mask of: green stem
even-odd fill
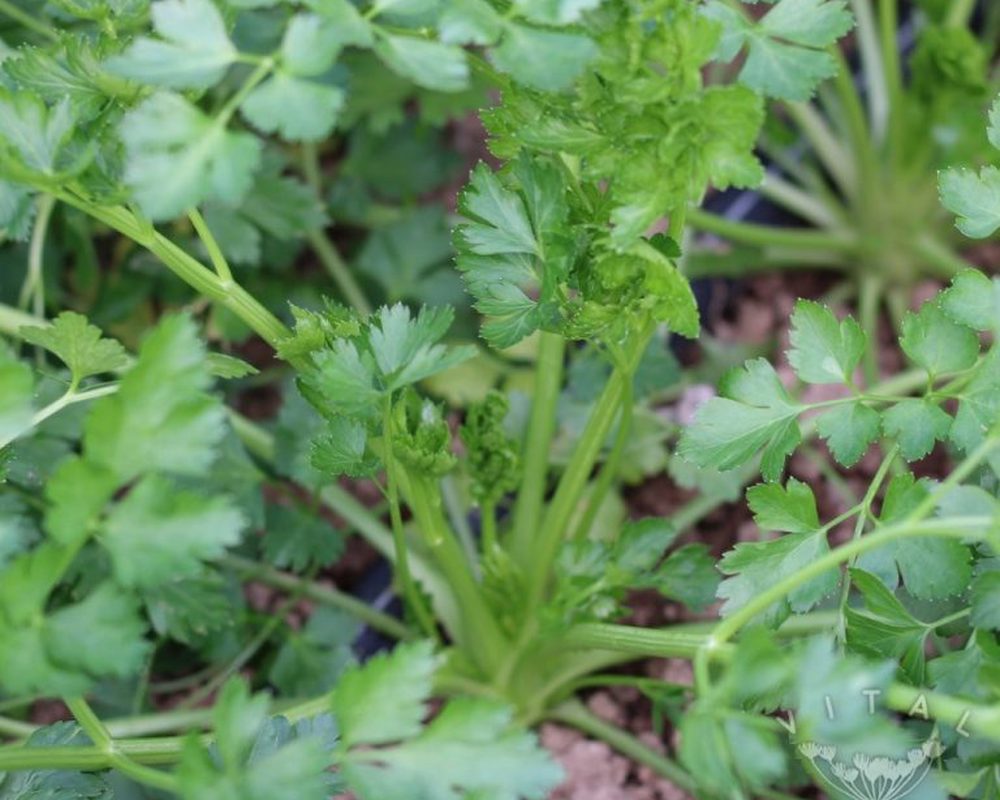
[[[57,198],[79,209],[133,240],[148,250],[191,287],[208,298],[225,306],[274,348],[290,335],[290,330],[239,285],[230,280],[224,280],[148,224],[141,221],[129,210],[121,206],[103,206],[66,191],[60,191]]]
[[[480,509],[482,544],[482,553],[487,554],[492,553],[494,549],[498,546],[496,516],[496,503],[492,500],[484,500],[481,504]]]
[[[878,5],[879,28],[882,62],[884,66],[887,96],[889,101],[888,112],[888,146],[887,151],[890,160],[898,159],[902,151],[902,137],[905,132],[903,128],[904,98],[902,69],[899,56],[897,0],[879,0]]]
[[[945,26],[954,28],[961,27],[967,27],[975,9],[977,0],[952,0],[945,22]]]
[[[856,20],[856,34],[859,45],[866,83],[870,125],[876,141],[883,142],[887,127],[890,110],[886,75],[881,55],[878,32],[871,10],[870,0],[849,0]]]
[[[739,243],[766,247],[771,246],[830,251],[834,253],[855,253],[858,248],[858,242],[851,236],[846,234],[792,229],[733,221],[700,209],[690,209],[689,214],[689,222],[693,228],[719,235]]]
[[[27,28],[52,41],[59,41],[59,35],[55,29],[37,19],[20,8],[8,0],[0,0],[0,13],[4,14]]]
[[[413,637],[413,632],[399,620],[375,609],[357,598],[333,588],[273,568],[267,565],[235,555],[229,554],[220,559],[220,563],[238,572],[245,578],[253,579],[285,591],[296,593],[306,598],[344,611],[356,617],[372,628],[395,638],[405,640]]]
[[[455,637],[486,675],[507,656],[508,645],[473,575],[470,563],[444,518],[440,507],[439,494],[427,476],[408,474],[410,506],[425,542],[455,596],[460,610],[461,628]]]
[[[233,281],[233,276],[229,265],[218,243],[200,212],[195,207],[188,211],[188,217],[200,239],[218,276],[225,281]]]
[[[145,766],[135,761],[120,749],[105,726],[82,697],[64,699],[65,703],[83,730],[93,742],[96,748],[107,754],[112,768],[135,780],[165,791],[177,792],[180,787],[175,776]]]
[[[621,404],[617,433],[611,450],[601,469],[588,497],[586,508],[573,535],[575,539],[583,539],[588,536],[605,497],[607,496],[618,473],[619,466],[629,440],[634,409],[632,385],[632,380],[627,380],[623,385]]]
[[[867,385],[871,386],[877,382],[879,377],[878,358],[879,347],[878,326],[878,317],[879,305],[882,289],[882,281],[878,275],[869,273],[862,276],[859,291],[859,312],[860,324],[866,335],[868,340],[863,359],[863,369]]]
[[[424,634],[433,639],[438,639],[437,627],[432,616],[425,606],[409,569],[408,548],[405,531],[402,520],[392,441],[392,430],[393,424],[391,398],[387,396],[383,404],[383,432],[385,469],[387,478],[387,488],[394,547],[394,565],[405,602]]]
[[[567,533],[568,526],[587,481],[607,437],[638,362],[653,332],[650,325],[646,330],[635,335],[626,358],[625,369],[616,368],[594,406],[585,428],[570,456],[568,465],[561,478],[535,537],[528,566],[528,613],[532,613],[543,597],[552,564]]]
[[[72,388],[59,398],[38,411],[34,414],[27,429],[16,434],[6,437],[0,437],[0,449],[4,448],[12,441],[37,426],[63,409],[71,405],[92,400],[104,396],[115,393],[119,387],[118,383],[93,388],[88,390],[78,391]]]
[[[820,199],[772,173],[768,173],[759,190],[764,197],[780,205],[788,211],[821,228],[836,228],[841,222],[845,214],[843,209],[832,210]]]
[[[896,540],[909,537],[918,538],[932,537],[964,540],[982,538],[981,531],[990,527],[992,520],[988,517],[958,517],[949,519],[912,522],[908,521],[879,529],[865,537],[852,541],[833,550],[811,562],[794,574],[771,585],[730,616],[723,620],[706,646],[708,650],[713,650],[729,640],[741,628],[774,603],[779,601],[800,585],[864,553]]]
[[[307,233],[307,237],[314,252],[323,266],[334,281],[346,301],[362,316],[366,316],[371,313],[372,307],[367,298],[352,274],[349,268],[332,242],[321,228],[314,228]]]
[[[526,568],[533,556],[533,545],[538,535],[538,525],[546,490],[551,443],[556,428],[556,406],[562,383],[565,340],[557,334],[544,332],[540,334],[538,355],[534,372],[535,378],[533,402],[522,455],[522,476],[513,517],[513,527],[510,534],[510,550],[515,559]]]
[[[848,196],[852,195],[858,179],[856,163],[842,141],[837,138],[820,112],[812,105],[804,103],[789,103],[785,106],[801,131],[811,145],[814,152],[826,170],[834,179],[844,194]]]
[[[634,736],[618,727],[607,722],[594,715],[579,700],[570,700],[553,709],[550,715],[551,719],[567,724],[608,744],[620,753],[639,763],[649,767],[681,789],[693,790],[695,783],[688,773],[674,761],[654,751]]]
[[[34,315],[44,317],[45,303],[43,265],[44,245],[56,200],[51,194],[41,194],[37,201],[37,211],[29,246],[28,265],[27,273],[19,297],[19,306],[23,309],[31,303]]]
[[[860,539],[864,531],[871,507],[898,453],[898,445],[893,445],[885,455],[863,498],[858,505],[858,514],[853,533],[852,540]],[[841,641],[846,641],[846,614],[848,602],[850,596],[851,582],[849,577],[845,577],[841,591],[838,607],[839,618],[838,629],[838,634]],[[857,559],[852,559],[849,563],[853,563]]]

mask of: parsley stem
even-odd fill
[[[877,142],[882,143],[887,129],[890,107],[886,77],[880,51],[879,39],[869,0],[849,0],[856,22],[856,31],[866,83],[870,128]]]
[[[860,539],[867,523],[871,507],[889,472],[899,452],[899,445],[893,445],[885,455],[868,488],[857,508],[857,518],[852,536],[852,540]],[[851,581],[848,575],[844,577],[838,608],[838,621],[837,632],[840,640],[846,643],[846,614],[851,588]],[[856,557],[849,560],[848,565],[856,563]]]
[[[689,209],[688,220],[693,228],[722,236],[738,243],[766,247],[771,246],[797,248],[812,250],[825,250],[834,253],[855,253],[860,243],[850,234],[793,229],[729,220],[718,215],[699,209]]]
[[[401,590],[407,606],[416,619],[424,634],[433,639],[438,639],[438,632],[433,617],[426,607],[410,573],[408,559],[408,546],[401,513],[395,461],[392,442],[392,428],[393,424],[391,398],[387,396],[383,404],[382,415],[382,431],[384,446],[384,458],[387,481],[387,490],[393,538],[395,571],[401,585]]]
[[[620,753],[639,763],[649,767],[681,789],[694,790],[695,782],[687,772],[674,761],[655,751],[628,732],[599,718],[591,712],[578,700],[573,699],[565,702],[551,711],[550,718],[569,725],[608,744]]]
[[[218,243],[200,212],[195,207],[188,211],[188,216],[203,245],[216,272],[223,281],[233,281],[233,276],[228,263]]]
[[[26,431],[23,431],[11,436],[0,438],[0,450],[12,441],[56,414],[63,409],[73,404],[84,402],[115,393],[119,388],[118,384],[111,384],[80,391],[71,388],[59,398],[38,411],[34,414]]]
[[[534,373],[535,379],[532,406],[522,454],[522,475],[514,512],[513,527],[510,534],[510,549],[513,556],[525,568],[533,559],[533,546],[538,536],[537,530],[547,485],[547,477],[551,444],[556,426],[556,406],[562,383],[565,341],[560,335],[542,331],[539,340],[539,347]]]
[[[31,302],[32,310],[36,316],[43,317],[45,309],[45,298],[43,268],[44,245],[56,200],[51,194],[41,194],[37,201],[37,210],[29,246],[28,267],[25,279],[22,285],[19,297],[19,308],[26,309]],[[38,351],[40,359],[43,351],[40,347]]]
[[[963,27],[967,26],[976,6],[977,0],[952,0],[951,6],[948,11],[945,21],[945,25],[952,28]]]
[[[80,697],[64,698],[65,703],[83,730],[89,737],[97,749],[107,754],[111,767],[138,781],[162,790],[176,792],[179,787],[175,776],[156,770],[133,761],[127,754],[121,751],[112,736],[84,698]]]
[[[528,614],[532,613],[543,597],[552,564],[567,533],[568,526],[577,508],[578,502],[616,416],[640,358],[652,335],[653,326],[647,325],[645,330],[633,334],[624,363],[614,370],[592,410],[582,434],[570,455],[568,463],[534,538],[528,570]]]
[[[372,307],[367,298],[352,274],[348,266],[333,243],[322,228],[315,228],[307,232],[307,238],[314,252],[346,301],[362,316],[366,316],[371,313]]]
[[[843,142],[835,135],[826,119],[813,104],[790,102],[785,106],[825,169],[834,179],[844,194],[848,196],[852,195],[858,179],[856,162],[851,157]]]
[[[903,78],[899,54],[898,32],[899,24],[897,6],[898,0],[878,0],[878,15],[882,62],[888,99],[888,138],[886,152],[890,161],[900,158],[905,147],[901,136],[906,132],[902,129],[904,105]]]
[[[58,41],[59,37],[58,33],[55,29],[26,12],[9,0],[0,0],[0,12],[11,18],[27,28],[52,41]]]
[[[372,628],[395,638],[404,640],[413,638],[413,632],[401,621],[372,607],[351,595],[331,587],[290,574],[261,563],[232,554],[228,554],[221,559],[220,563],[240,573],[243,577],[255,579],[279,589],[300,594],[305,598],[340,609],[356,617]]]

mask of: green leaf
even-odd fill
[[[266,532],[262,540],[262,545],[265,556],[271,563],[280,568],[289,568],[296,572],[305,572],[314,566],[319,567],[327,566],[339,558],[344,549],[344,535],[322,517],[309,513],[295,506],[271,505],[267,508]]]
[[[110,470],[76,456],[71,456],[61,462],[45,486],[45,496],[49,503],[45,517],[45,528],[51,539],[68,546],[77,545],[89,532],[98,521],[105,506],[111,499],[118,484],[115,474]]]
[[[332,710],[341,730],[342,743],[346,746],[383,744],[397,740],[411,738],[420,732],[423,719],[427,712],[426,703],[431,694],[432,678],[440,662],[428,641],[399,646],[391,652],[376,655],[363,666],[348,671],[340,680],[332,697]]]
[[[953,539],[930,538],[922,539],[903,539],[886,545],[882,548],[894,561],[909,593],[918,599],[939,600],[960,594],[966,590],[972,577],[971,555],[968,547]],[[916,481],[912,474],[904,473],[891,480],[885,495],[880,522],[884,524],[902,520],[928,496],[928,485],[926,481]],[[876,572],[861,559],[858,565]],[[890,587],[895,585],[895,580],[889,580]]]
[[[715,558],[703,544],[688,544],[671,553],[656,570],[654,582],[658,591],[665,596],[682,603],[692,610],[704,609],[712,603],[716,596],[719,583],[719,576],[715,564]]]
[[[917,314],[907,313],[903,319],[900,345],[909,358],[927,371],[932,378],[943,373],[961,371],[975,365],[980,349],[979,338],[973,330],[950,319],[933,300],[922,306]]]
[[[121,380],[119,392],[96,401],[85,425],[84,444],[87,459],[101,465],[125,482],[147,471],[164,471],[184,475],[201,475],[207,471],[214,457],[215,448],[225,433],[223,409],[219,401],[204,392],[211,383],[204,347],[191,320],[183,316],[165,317],[141,346],[137,362]]]
[[[860,401],[839,406],[821,415],[816,422],[818,433],[826,442],[835,459],[843,466],[850,467],[858,462],[879,435],[882,425],[882,418],[879,412]]]
[[[405,36],[381,33],[375,43],[375,51],[383,62],[394,72],[424,88],[444,92],[456,92],[466,88],[469,82],[469,70],[464,51],[457,46]]]
[[[289,74],[297,76],[318,76],[330,68],[344,44],[343,37],[338,34],[337,27],[330,20],[316,14],[297,14],[288,22],[281,44],[281,53],[282,65]]]
[[[224,379],[237,379],[253,375],[259,374],[259,369],[241,359],[221,353],[206,353],[206,365],[213,376]]]
[[[692,425],[683,431],[678,453],[698,466],[727,470],[742,465],[763,449],[762,473],[767,481],[775,481],[782,471],[785,459],[802,439],[796,419],[801,408],[792,402],[771,365],[764,358],[746,362],[745,368],[729,372],[720,387],[720,397],[712,398],[700,408]]]
[[[854,319],[849,317],[840,322],[827,307],[811,301],[799,300],[791,317],[792,328],[790,334],[791,348],[788,354],[789,361],[799,377],[806,382],[816,384],[848,384],[852,382],[855,371],[865,351],[867,340],[865,333]]]
[[[443,301],[465,302],[465,294],[451,262],[454,252],[452,247],[449,227],[442,208],[435,206],[423,206],[376,230],[368,237],[355,262],[357,269],[378,282],[391,302],[409,299],[430,304],[439,304]]]
[[[218,800],[222,798],[246,798],[252,800],[324,800],[334,794],[326,771],[330,764],[328,736],[322,727],[292,726],[282,717],[267,718],[269,699],[264,693],[251,697],[243,680],[231,679],[221,690],[213,712],[217,759],[205,750],[198,736],[193,735],[186,740],[178,772],[183,800]]]
[[[6,162],[0,169],[0,175],[16,169],[13,162],[17,161],[30,172],[51,175],[66,168],[59,157],[71,137],[75,120],[68,101],[61,102],[49,109],[33,95],[28,93],[11,93],[0,87],[0,150]]]
[[[592,40],[580,34],[535,28],[512,22],[506,24],[501,44],[491,50],[490,57],[493,63],[500,71],[510,74],[515,81],[537,90],[547,92],[558,92],[568,89],[598,55],[598,49]]]
[[[103,775],[66,770],[30,769],[0,773],[0,800],[115,800],[115,794]],[[27,747],[39,749],[70,746],[87,746],[93,744],[75,722],[58,722],[37,730],[28,737],[25,743]]]
[[[562,780],[562,771],[538,745],[534,735],[514,729],[510,711],[492,701],[476,698],[460,698],[450,702],[416,739],[376,751],[361,749],[350,750],[344,757],[343,770],[348,782],[364,800],[408,800],[416,796],[458,800],[472,796],[541,799]]]
[[[264,133],[277,133],[286,141],[315,141],[326,137],[332,132],[345,101],[345,92],[338,87],[296,77],[280,70],[267,81],[252,91],[241,106],[242,113],[252,124]]]
[[[24,187],[7,181],[0,180],[0,231],[8,240],[19,241],[24,241],[29,238],[32,228],[33,219],[36,207],[31,192]]]
[[[328,423],[325,435],[314,441],[311,454],[311,463],[318,471],[331,478],[346,475],[352,477],[362,477],[371,476],[378,467],[377,459],[370,457],[366,458],[367,432],[364,426],[353,421],[343,418],[334,418]]]
[[[98,677],[112,676],[127,677],[140,671],[150,650],[150,643],[145,640],[146,625],[138,613],[139,604],[136,599],[107,580],[80,602],[60,609],[49,616],[45,622],[46,647],[51,658],[61,665]]]
[[[482,336],[494,347],[503,348],[512,346],[537,329],[556,330],[562,315],[559,305],[560,285],[566,278],[573,253],[567,246],[562,234],[568,210],[561,178],[556,170],[542,162],[523,159],[506,176],[507,184],[483,164],[477,165],[459,201],[460,211],[470,221],[456,228],[454,241],[458,256],[457,263],[480,312],[488,317],[481,330]]]
[[[155,631],[160,635],[193,647],[202,643],[232,627],[238,606],[234,601],[231,587],[224,582],[216,571],[207,570],[195,576],[172,580],[145,588],[142,593],[148,616]]]
[[[758,22],[752,22],[740,11],[734,9],[719,0],[710,0],[703,13],[722,25],[722,36],[717,56],[724,61],[731,61],[745,45],[750,49],[739,76],[741,82],[755,90],[779,99],[797,101],[808,100],[822,81],[837,74],[837,61],[824,50],[853,28],[854,20],[844,0],[779,0]]]
[[[425,729],[422,725],[437,663],[428,642],[398,646],[391,654],[377,656],[363,667],[353,668],[342,677],[333,694],[333,710],[341,729],[341,766],[350,786],[364,800],[407,800],[415,795],[454,800],[470,795],[541,798],[561,779],[561,772],[538,746],[533,736],[512,730],[510,712],[486,700],[466,699],[451,701]],[[366,745],[381,745],[374,750]]]
[[[990,278],[978,270],[968,269],[957,275],[950,286],[941,296],[941,307],[945,314],[958,323],[979,331],[1000,331],[1000,281]]]
[[[718,596],[726,601],[721,610],[723,616],[731,615],[769,587],[792,575],[830,551],[825,532],[807,532],[796,534],[788,534],[772,540],[739,544],[723,556],[718,568],[728,577],[719,586]],[[760,615],[761,622],[775,628],[792,613],[805,613],[834,591],[839,583],[839,571],[833,568],[799,586],[784,599],[774,603]]]
[[[970,593],[971,607],[971,622],[975,627],[996,630],[1000,630],[1000,571],[989,569],[979,573],[972,582]]]
[[[439,36],[443,42],[451,44],[468,44],[487,45],[495,43],[500,36],[503,26],[502,18],[486,0],[452,0],[445,9],[438,23]]]
[[[759,484],[748,489],[746,495],[748,504],[754,515],[754,519],[760,530],[793,533],[812,533],[819,529],[820,525],[815,498],[810,486],[790,477],[785,488],[775,483]]]
[[[897,403],[884,412],[882,421],[884,434],[896,439],[900,447],[900,452],[907,461],[917,461],[928,455],[933,448],[936,440],[945,441],[951,427],[952,418],[934,402],[926,399],[910,398]]]
[[[343,47],[354,46],[364,48],[371,47],[374,42],[374,38],[371,25],[362,15],[350,0],[306,0],[305,4],[325,21],[320,37],[327,42]]]
[[[390,307],[381,307],[370,322],[368,339],[376,363],[380,370],[388,390],[392,391],[420,381],[432,375],[446,370],[472,357],[476,351],[470,346],[448,347],[438,343],[450,327],[454,316],[451,307],[421,308],[416,317],[412,318],[408,307],[398,303]]]
[[[495,502],[517,487],[520,477],[520,449],[517,442],[509,436],[504,424],[510,407],[506,396],[493,390],[483,400],[470,406],[467,411],[465,420],[460,430],[461,437],[467,451],[466,469],[471,481],[471,490],[474,497],[481,502]]]
[[[531,21],[547,25],[563,25],[578,22],[585,12],[597,8],[603,0],[515,0],[514,5],[518,12]]]
[[[993,430],[1000,418],[1000,349],[994,347],[988,353],[970,381],[962,389],[960,403],[949,434],[951,440],[962,450],[969,453],[982,443],[988,433]],[[987,458],[994,471],[1000,474],[1000,455],[994,450]]]
[[[159,476],[153,475],[142,479],[110,513],[104,525],[101,542],[109,552],[117,579],[126,586],[150,587],[181,577],[199,574],[203,561],[219,558],[227,547],[238,543],[245,521],[241,513],[223,498],[206,498],[192,492],[177,489],[171,482]]]
[[[957,216],[956,226],[965,235],[971,238],[987,238],[1000,229],[1000,168],[987,166],[980,169],[978,173],[968,169],[947,169],[939,175],[939,191],[941,202],[946,208]]]
[[[121,134],[126,147],[127,159],[124,178],[143,211],[154,221],[170,219],[207,200],[217,200],[232,205],[238,205],[252,185],[254,173],[260,162],[260,141],[248,133],[226,131],[224,117],[210,118],[178,94],[159,92],[126,114],[121,127]]]
[[[357,663],[350,645],[358,635],[360,627],[356,620],[344,612],[322,606],[315,611],[302,631],[292,631],[279,650],[269,673],[269,680],[287,697],[314,697],[326,693],[336,684],[344,670]]]
[[[19,334],[25,341],[45,348],[61,359],[70,369],[74,384],[89,376],[118,370],[124,367],[128,361],[124,348],[115,340],[103,338],[100,329],[90,324],[85,316],[71,311],[66,311],[59,314],[48,327],[22,327]]]
[[[847,642],[851,648],[860,654],[875,658],[892,658],[899,661],[907,677],[916,685],[921,685],[925,679],[925,661],[924,650],[925,640],[930,631],[924,624],[912,616],[878,577],[859,569],[851,569],[850,575],[853,586],[860,592],[864,601],[865,612],[849,608],[845,611]]]
[[[30,367],[14,358],[4,346],[0,345],[0,383],[3,387],[3,391],[0,395],[0,441],[7,441],[19,435],[31,426],[33,411],[34,379]]]
[[[237,58],[238,52],[228,38],[222,16],[212,0],[158,0],[150,6],[153,26],[160,39],[141,37],[135,40],[125,52],[108,60],[105,65],[113,73],[145,83],[173,88],[207,89],[217,83]]]

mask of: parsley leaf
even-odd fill
[[[215,448],[224,434],[224,412],[219,401],[204,392],[210,383],[205,350],[190,319],[182,315],[164,318],[141,346],[137,363],[122,379],[119,391],[96,402],[85,424],[84,440],[87,459],[105,467],[124,483],[143,472],[158,470],[184,475],[203,475],[212,462]]]
[[[206,89],[216,84],[239,54],[228,38],[222,16],[212,0],[158,0],[151,5],[151,13],[154,29],[161,38],[140,37],[133,42],[125,52],[108,60],[105,66],[116,74],[145,83],[180,89]]]
[[[852,466],[858,462],[879,435],[882,425],[882,418],[879,412],[860,401],[839,406],[821,415],[817,421],[817,432],[826,442],[835,459],[845,467]]]
[[[909,358],[927,371],[931,378],[944,373],[965,370],[975,364],[980,350],[979,338],[970,328],[952,321],[933,300],[922,306],[917,314],[907,313],[902,323],[901,347]]]
[[[202,561],[219,557],[227,547],[237,543],[245,523],[242,514],[223,498],[206,498],[194,493],[177,489],[169,480],[152,474],[143,479],[108,515],[101,539],[111,557],[116,577],[126,586],[150,587],[179,577],[197,575]]]
[[[824,50],[853,28],[854,20],[844,0],[780,0],[757,22],[750,21],[742,12],[718,0],[710,0],[703,13],[722,25],[723,32],[717,55],[723,61],[732,61],[745,46],[749,47],[747,58],[740,72],[739,80],[755,90],[778,99],[798,101],[809,100],[820,82],[836,74],[837,61]]]
[[[120,131],[128,154],[124,178],[144,213],[155,221],[169,219],[206,200],[219,200],[230,205],[238,205],[252,185],[253,175],[260,162],[261,145],[257,138],[247,133],[226,131],[224,117],[210,118],[178,94],[158,92],[125,115]]]
[[[867,345],[867,338],[860,326],[853,318],[849,317],[839,322],[828,308],[812,301],[798,300],[791,318],[792,329],[790,334],[791,348],[787,357],[799,378],[808,383],[819,384],[850,384]]]
[[[344,536],[321,517],[306,512],[294,506],[270,505],[267,510],[267,531],[261,542],[266,558],[278,568],[290,568],[297,572],[304,572],[312,566],[327,566],[340,556],[344,548]]]
[[[891,407],[883,413],[882,422],[885,434],[896,439],[899,445],[902,456],[909,461],[919,460],[930,454],[936,440],[944,440],[948,435],[953,419],[934,402],[929,400],[912,398],[901,401]]]
[[[398,646],[392,654],[377,657],[363,667],[350,670],[341,679],[333,694],[333,709],[342,732],[338,761],[349,784],[365,800],[406,800],[415,794],[458,800],[473,793],[487,796],[541,798],[561,779],[561,773],[531,735],[511,730],[511,713],[493,702],[466,698],[451,701],[426,728],[422,724],[431,690],[431,680],[438,663],[428,643]],[[365,745],[379,745],[377,750]]]
[[[212,753],[206,751],[195,734],[186,741],[178,771],[182,797],[186,800],[216,800],[221,797],[257,798],[271,800],[324,800],[331,795],[330,776],[325,772],[330,764],[328,736],[323,735],[323,729],[300,725],[294,728],[282,717],[267,718],[268,697],[263,693],[251,697],[244,681],[233,679],[223,687],[213,710],[215,741]]]
[[[254,90],[241,105],[241,112],[255,127],[265,133],[279,133],[282,138],[288,141],[314,141],[322,139],[329,135],[335,126],[346,99],[344,91],[338,87],[304,79],[280,70],[276,74]]]
[[[942,204],[957,215],[956,225],[963,234],[972,238],[985,238],[992,235],[1000,226],[1000,169],[993,166],[985,166],[977,173],[967,169],[947,169],[939,175],[939,191]],[[998,97],[990,110],[988,136],[992,145],[1000,151],[1000,97]]]
[[[5,389],[0,395],[0,441],[11,440],[30,427],[33,413],[34,378],[30,367],[14,358],[7,350],[5,346],[0,345],[0,381]]]
[[[58,356],[70,369],[74,385],[78,384],[83,378],[120,369],[128,362],[124,348],[115,340],[103,338],[100,329],[88,323],[86,316],[74,312],[66,311],[58,315],[49,327],[25,327],[20,330],[21,337],[27,342],[41,346]]]
[[[958,323],[979,331],[1000,331],[1000,280],[992,279],[977,270],[970,269],[962,272],[955,277],[951,285],[941,296],[941,307],[945,314]]]
[[[768,587],[799,570],[830,551],[825,532],[817,530],[786,534],[778,538],[764,541],[741,543],[725,554],[719,563],[719,568],[727,577],[719,587],[718,596],[726,601],[720,612],[725,616],[737,611]],[[806,613],[834,590],[840,581],[839,572],[834,568],[799,586],[785,598],[773,604],[760,615],[762,623],[775,628],[792,613]],[[798,494],[802,491],[793,486],[791,492]]]
[[[467,87],[469,80],[469,70],[464,51],[460,47],[411,37],[380,32],[375,43],[375,52],[389,68],[418,85],[428,89],[445,92],[457,92]]]
[[[65,100],[49,109],[31,93],[11,93],[0,87],[0,152],[4,157],[4,172],[14,172],[16,177],[18,165],[30,174],[52,175],[69,168],[60,157],[66,149],[73,131],[74,117],[69,102]]]
[[[680,440],[679,453],[698,466],[728,470],[744,464],[760,451],[764,450],[761,469],[766,480],[773,481],[779,477],[786,457],[802,439],[796,419],[802,408],[792,402],[770,363],[763,358],[747,362],[744,368],[731,371],[722,381],[719,397],[711,398],[700,408],[692,425],[685,429]]]

